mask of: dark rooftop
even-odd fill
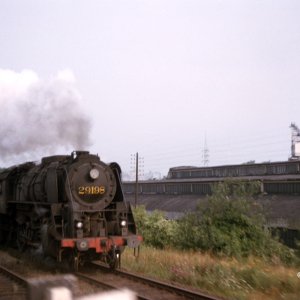
[[[257,198],[257,201],[263,206],[269,226],[276,227],[285,227],[293,229],[300,229],[300,196],[295,195],[262,195]],[[166,216],[169,218],[177,218],[181,216],[186,212],[191,212],[195,210],[198,203],[207,204],[207,196],[191,195],[155,195],[138,195],[138,205],[144,205],[148,211],[159,210],[166,212]],[[126,194],[125,197],[133,206],[135,201],[135,194]]]

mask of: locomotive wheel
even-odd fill
[[[75,250],[70,256],[68,261],[69,267],[73,272],[78,272],[79,268],[80,263],[81,265],[80,259],[80,255]]]
[[[121,257],[119,252],[114,248],[111,250],[110,250],[106,258],[107,263],[111,269],[118,269],[116,268],[120,267],[120,259]]]
[[[74,256],[73,263],[73,268],[75,272],[78,272],[79,268],[79,257],[78,256]]]
[[[25,224],[24,224],[17,226],[17,236],[16,241],[18,249],[22,252],[26,250],[28,243],[32,238],[32,232],[29,227]]]

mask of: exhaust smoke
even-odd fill
[[[81,96],[75,87],[75,79],[73,73],[68,70],[62,71],[52,78],[47,80],[40,79],[36,73],[30,70],[25,70],[19,73],[9,70],[4,70],[0,69],[0,103],[1,107],[0,128],[0,161],[2,162],[0,166],[7,165],[7,161],[11,161],[27,159],[54,154],[58,151],[75,150],[84,149],[91,144],[89,134],[91,127],[91,122],[83,112]]]

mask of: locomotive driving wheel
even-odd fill
[[[114,270],[120,267],[120,263],[121,257],[120,252],[116,249],[115,245],[108,253],[106,257],[106,261],[110,268]]]
[[[33,233],[28,224],[29,223],[25,223],[17,226],[17,236],[16,241],[18,249],[22,252],[25,251],[29,243],[32,239],[33,235]]]
[[[68,263],[69,263],[69,267],[72,271],[77,272],[78,272],[80,264],[81,265],[82,265],[81,256],[80,258],[80,253],[76,251],[72,251],[72,253],[69,258]]]
[[[79,268],[79,256],[77,255],[78,256],[74,256],[73,261],[73,268],[75,272],[78,272]]]

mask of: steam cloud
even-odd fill
[[[0,161],[10,160],[14,157],[28,157],[33,156],[38,153],[43,156],[51,154],[59,149],[83,149],[90,144],[89,132],[92,125],[87,117],[82,111],[80,94],[76,89],[74,84],[75,80],[73,73],[68,70],[61,71],[51,79],[45,80],[40,79],[36,73],[30,70],[25,70],[19,73],[9,70],[4,70],[0,69],[0,103],[1,107],[0,130]]]

